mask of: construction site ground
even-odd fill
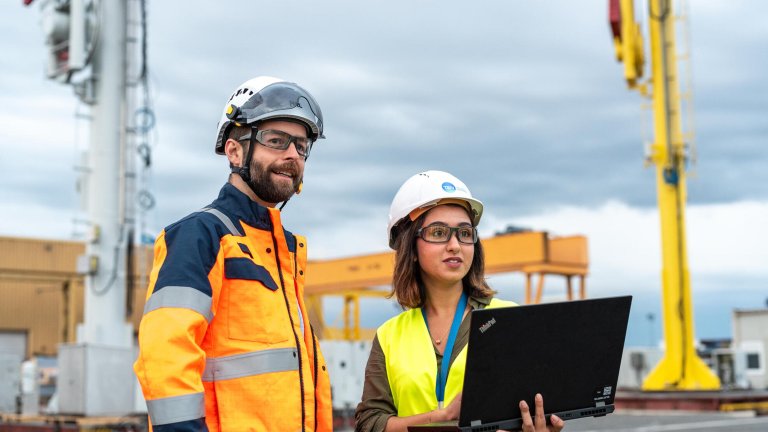
[[[587,418],[568,421],[564,430],[571,432],[605,431],[620,432],[663,432],[680,431],[723,432],[727,431],[752,432],[763,432],[768,431],[768,416],[759,416],[753,411],[743,411],[730,413],[710,412],[675,411],[633,410],[618,410],[613,414],[598,418]]]
[[[729,413],[713,412],[638,410],[621,409],[604,417],[579,419],[567,421],[563,432],[686,432],[690,431],[709,432],[768,432],[768,415],[759,416],[753,411],[742,411]],[[350,432],[354,430],[351,426],[346,428],[336,428],[336,432]]]
[[[565,431],[574,432],[674,432],[698,431],[705,432],[763,432],[768,431],[768,415],[759,415],[754,411],[742,411],[726,413],[718,412],[644,410],[618,409],[615,413],[602,417],[571,420],[566,423]],[[78,419],[80,421],[68,421],[64,418],[57,422],[41,418],[36,421],[30,418],[22,419],[17,416],[7,415],[0,419],[0,432],[34,432],[59,430],[88,431],[143,431],[145,427],[139,419],[130,417],[119,419],[102,418]],[[335,428],[340,432],[351,432],[354,428]]]

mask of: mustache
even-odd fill
[[[272,168],[273,171],[279,171],[287,173],[298,177],[300,171],[297,162],[289,161],[279,165],[274,165]]]

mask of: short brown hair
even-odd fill
[[[227,132],[225,142],[227,138],[228,139],[232,139],[236,141],[240,142],[241,138],[247,134],[251,132],[252,129],[250,125],[242,125],[232,124]]]
[[[399,223],[395,238],[395,264],[392,289],[390,297],[394,296],[403,309],[410,308],[424,307],[426,295],[420,271],[420,265],[417,259],[416,242],[418,237],[417,233],[426,218],[426,212],[413,221],[407,219]],[[484,254],[481,242],[477,241],[474,245],[474,256],[469,270],[462,280],[464,292],[473,297],[482,298],[492,297],[495,293],[485,281],[484,270]]]

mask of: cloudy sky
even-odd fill
[[[198,2],[182,11],[175,2],[148,1],[149,80],[157,126],[149,135],[153,160],[149,181],[157,206],[147,214],[146,232],[153,236],[164,226],[211,201],[227,177],[226,161],[213,153],[215,127],[226,98],[237,85],[254,75],[272,75],[298,82],[313,93],[324,111],[327,139],[317,144],[307,165],[304,192],[284,209],[285,226],[310,237],[310,258],[330,258],[386,250],[386,220],[389,203],[400,184],[411,175],[427,169],[448,170],[463,180],[487,208],[479,230],[486,236],[513,224],[559,235],[584,234],[589,238],[591,272],[587,282],[589,295],[635,294],[629,343],[650,344],[660,337],[660,241],[654,170],[644,166],[644,146],[652,140],[650,113],[639,95],[626,89],[621,66],[614,59],[605,1],[511,0],[475,3],[448,1],[281,1]],[[697,162],[689,176],[688,233],[697,337],[729,337],[731,309],[765,307],[768,289],[768,83],[765,79],[768,47],[768,1],[693,1],[689,11]],[[83,230],[74,168],[88,143],[88,122],[75,114],[88,114],[70,87],[44,79],[45,50],[38,7],[8,1],[0,4],[0,123],[0,235],[69,239]],[[523,280],[519,275],[491,276],[502,297],[522,301]],[[562,282],[553,279],[544,295],[552,299],[562,298]],[[644,8],[638,7],[647,36]],[[388,306],[375,317],[395,312]]]

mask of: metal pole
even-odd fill
[[[91,235],[86,245],[86,255],[78,260],[78,270],[85,273],[84,324],[77,329],[77,344],[60,344],[58,350],[59,376],[57,387],[59,413],[92,416],[121,416],[146,409],[135,401],[136,380],[131,367],[134,358],[132,326],[126,322],[126,247],[129,243],[129,225],[133,222],[132,207],[126,206],[127,180],[126,130],[127,0],[96,1],[87,5],[85,1],[72,0],[68,3],[44,3],[44,13],[54,17],[66,14],[64,9],[56,10],[58,6],[67,6],[71,17],[70,40],[61,40],[62,25],[51,28],[48,42],[54,49],[50,70],[59,71],[52,78],[75,85],[76,93],[91,105],[91,124],[88,160],[86,199]],[[87,14],[96,14],[90,36],[93,40],[86,44]],[[73,81],[73,72],[90,73],[86,81]],[[65,46],[70,51],[61,56],[59,46]]]
[[[126,0],[100,1],[100,30],[93,58],[93,69],[96,101],[92,108],[91,137],[89,152],[90,178],[88,184],[88,213],[93,232],[92,240],[87,244],[87,255],[98,257],[98,267],[95,274],[87,276],[86,281],[84,324],[79,342],[125,347],[133,346],[130,328],[125,322],[126,246],[129,229],[126,225],[123,148],[125,141],[126,43],[126,23],[127,9]]]

